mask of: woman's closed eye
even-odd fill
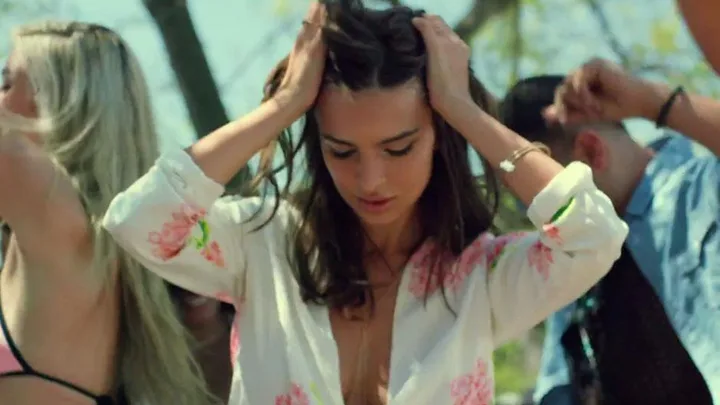
[[[393,157],[399,157],[407,155],[412,149],[415,143],[413,142],[402,148],[398,149],[389,148],[385,148],[384,152]],[[339,150],[329,147],[328,149],[333,157],[340,159],[345,159],[350,157],[356,153],[357,149]]]
[[[352,149],[351,149],[343,151],[339,151],[332,148],[328,148],[330,152],[335,158],[342,159],[348,158],[354,154],[356,150]]]
[[[412,149],[414,145],[414,142],[409,143],[406,147],[399,149],[385,149],[385,152],[389,155],[395,157],[399,157],[407,155]]]

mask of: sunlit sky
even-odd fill
[[[259,102],[263,81],[271,67],[289,51],[308,0],[188,0],[193,19],[230,116],[237,116],[248,111]],[[115,29],[126,39],[141,61],[151,87],[164,147],[190,144],[194,136],[182,101],[167,62],[164,48],[156,29],[140,0],[6,0],[17,2],[23,10],[14,11],[0,19],[3,31],[8,33],[13,25],[37,18],[48,17],[85,20],[103,24]],[[541,0],[545,8],[543,13],[526,12],[523,16],[523,28],[528,38],[535,38],[558,52],[556,56],[545,62],[545,70],[554,73],[564,73],[594,55],[612,56],[605,40],[598,34],[597,23],[576,0]],[[631,43],[649,41],[650,18],[665,18],[669,23],[678,24],[670,0],[637,0],[631,3],[621,0],[605,0],[611,27],[618,32],[621,40]],[[495,27],[492,32],[475,42],[473,64],[478,75],[497,95],[502,95],[508,83],[494,78],[509,76],[509,64],[485,51],[502,32],[502,27]],[[457,22],[471,2],[467,0],[412,0],[404,3],[442,15],[450,23]],[[637,138],[648,140],[656,136],[650,125],[634,126]],[[531,61],[521,64],[523,74],[538,73],[538,68]],[[685,47],[695,47],[683,32],[679,39]],[[7,50],[9,45],[5,36],[0,49]],[[699,59],[694,51],[689,62],[694,63]],[[672,61],[681,65],[687,60]]]

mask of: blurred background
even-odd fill
[[[16,24],[48,17],[74,19],[103,24],[115,30],[126,39],[141,61],[151,88],[163,148],[189,145],[197,137],[250,110],[259,103],[265,78],[275,63],[289,52],[308,4],[306,0],[0,0],[1,54],[5,58],[9,51],[11,30]],[[393,0],[366,1],[377,6],[404,4],[442,15],[473,48],[472,64],[479,77],[498,98],[519,78],[540,73],[564,73],[594,56],[610,58],[635,73],[685,87],[690,91],[720,98],[720,82],[713,79],[670,0]],[[496,391],[507,399],[516,398],[532,387],[539,361],[543,333],[541,326],[519,341],[508,345],[496,353]],[[513,200],[507,199],[499,226],[508,229],[523,226]],[[657,136],[652,124],[638,121],[630,123],[632,135],[645,143]],[[234,182],[241,185],[253,172],[251,165]]]

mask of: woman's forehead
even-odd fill
[[[370,136],[383,138],[388,137],[414,129],[421,128],[431,123],[431,111],[428,106],[422,89],[411,85],[404,85],[388,89],[371,89],[354,92],[337,86],[330,86],[324,89],[318,101],[315,112],[321,132],[340,138],[353,138]]]

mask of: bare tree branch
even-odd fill
[[[630,71],[632,74],[637,75],[649,73],[656,73],[666,75],[670,73],[668,66],[660,63],[655,63],[651,64],[646,64],[632,68]]]
[[[230,86],[244,75],[258,59],[255,55],[261,54],[272,46],[276,41],[289,32],[290,29],[297,20],[297,16],[292,16],[283,21],[273,30],[267,34],[265,36],[262,40],[258,41],[251,51],[248,52],[246,56],[239,59],[239,63],[228,76],[227,78],[222,81],[221,87],[225,88]]]
[[[502,14],[509,10],[515,5],[519,6],[519,0],[474,0],[467,14],[458,22],[454,28],[455,32],[465,41],[468,42],[494,17]]]
[[[591,12],[598,22],[602,34],[612,51],[616,56],[623,67],[628,71],[634,74],[644,74],[651,73],[666,74],[670,72],[669,67],[661,62],[651,63],[647,60],[641,60],[637,57],[633,57],[633,54],[621,44],[618,37],[613,31],[610,26],[609,19],[599,0],[585,0],[585,1]]]
[[[632,69],[632,59],[628,51],[623,47],[618,38],[612,30],[610,26],[609,20],[598,0],[585,0],[591,12],[598,22],[601,32],[608,44],[611,50],[615,53],[623,67],[627,69]]]
[[[465,42],[470,42],[474,35],[480,31],[490,19],[507,11],[514,5],[519,5],[519,0],[473,0],[469,9],[465,16],[455,25],[454,30]],[[383,0],[384,3],[393,6],[397,6],[402,5],[402,1],[398,0]]]
[[[212,74],[202,45],[198,37],[185,0],[142,0],[145,6],[155,22],[166,48],[170,64],[175,76],[196,133],[199,138],[223,125],[229,121],[228,115],[222,102],[218,88]],[[250,177],[249,169],[245,168],[233,180],[230,190],[239,189]]]
[[[524,38],[522,34],[522,23],[521,8],[519,2],[511,8],[511,25],[509,23],[511,43],[510,45],[511,49],[511,74],[509,83],[514,83],[518,81],[520,77],[520,65],[524,49]]]
[[[147,9],[155,21],[167,50],[170,64],[175,74],[180,90],[187,102],[187,108],[198,136],[203,136],[227,122],[228,117],[219,95],[218,89],[214,80],[201,43],[197,35],[189,12],[184,1],[172,0],[144,0]]]

